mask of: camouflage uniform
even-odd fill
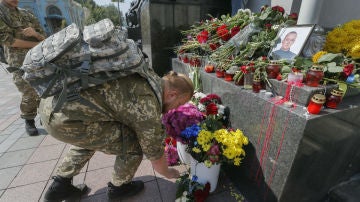
[[[26,54],[29,49],[17,48],[8,46],[14,42],[15,38],[30,41],[39,41],[33,37],[27,37],[22,34],[20,30],[27,27],[31,27],[35,29],[35,31],[45,36],[44,32],[35,16],[29,12],[23,9],[18,8],[14,9],[9,8],[1,2],[0,4],[1,10],[0,15],[0,42],[4,47],[4,51],[7,63],[12,67],[20,68],[22,64]],[[18,89],[22,94],[22,100],[20,105],[21,113],[22,118],[30,120],[35,118],[38,105],[39,105],[39,98],[35,91],[27,82],[22,79],[23,72],[19,70],[13,71],[13,80]],[[10,26],[5,20],[4,22],[4,14],[7,21],[11,22]]]
[[[114,154],[116,157],[112,179],[112,183],[117,186],[131,181],[144,155],[150,160],[154,160],[158,159],[163,155],[164,151],[162,144],[164,137],[160,118],[162,108],[161,97],[162,93],[161,84],[161,79],[153,71],[149,71],[148,74],[152,81],[156,81],[158,85],[149,85],[149,78],[135,74],[81,91],[82,98],[90,101],[92,106],[77,101],[65,103],[63,107],[59,113],[52,113],[53,97],[42,99],[39,108],[39,113],[44,126],[51,135],[60,140],[74,145],[69,151],[63,160],[57,171],[57,175],[68,178],[76,175],[97,150],[109,154]],[[157,86],[160,88],[153,88]]]

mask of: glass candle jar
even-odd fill
[[[319,65],[313,65],[308,71],[306,74],[306,83],[305,83],[307,86],[316,87],[320,84],[319,83],[322,79],[324,75],[323,68],[324,70],[323,66]]]
[[[226,81],[233,81],[234,73],[226,71],[224,75],[225,82]]]
[[[321,110],[322,107],[326,100],[326,97],[322,94],[314,94],[311,99],[307,108],[307,111],[312,114],[318,114]]]
[[[216,71],[216,77],[221,78],[223,78],[225,74],[225,71],[222,69],[216,69],[215,73]]]
[[[259,93],[262,88],[261,81],[260,77],[254,77],[252,85],[252,89],[254,93]]]
[[[276,62],[277,61],[271,61],[269,65],[267,67],[266,65],[266,69],[267,77],[270,79],[276,79],[279,74],[281,70],[281,65]]]
[[[342,98],[342,97],[344,93],[341,89],[334,89],[331,91],[331,95],[328,97],[327,97],[326,101],[325,106],[329,108],[336,109],[339,103],[341,102]]]

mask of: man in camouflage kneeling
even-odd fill
[[[186,103],[192,97],[194,88],[190,78],[172,71],[160,79],[152,69],[147,72],[148,79],[138,74],[134,74],[81,91],[81,97],[92,103],[89,105],[75,101],[66,103],[57,114],[52,111],[53,97],[41,100],[39,111],[43,125],[52,136],[64,142],[74,145],[70,149],[57,170],[57,176],[53,177],[54,181],[46,192],[45,201],[59,201],[74,196],[83,194],[86,190],[86,185],[73,186],[71,182],[73,176],[77,175],[93,155],[97,151],[116,155],[114,169],[111,181],[108,185],[107,195],[110,200],[120,199],[137,194],[144,188],[144,183],[140,181],[131,181],[144,155],[150,160],[155,171],[168,178],[179,178],[179,171],[168,167],[163,147],[164,133],[161,123],[161,114]]]

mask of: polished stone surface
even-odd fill
[[[318,201],[323,198],[331,187],[360,171],[360,155],[354,155],[360,153],[356,148],[360,145],[360,95],[345,97],[337,109],[322,109],[318,115],[308,114],[304,103],[299,104],[295,102],[294,107],[288,107],[281,103],[277,97],[265,97],[264,94],[254,93],[221,78],[217,78],[214,73],[207,73],[201,70],[201,78],[204,93],[215,93],[221,96],[224,104],[230,107],[232,126],[243,130],[244,134],[248,136],[255,154],[251,154],[249,149],[250,159],[244,159],[244,163],[240,169],[236,168],[239,172],[229,171],[233,175],[232,180],[241,187],[249,186],[253,183],[261,184],[262,188],[261,196],[254,197],[257,192],[248,194],[249,201],[261,201],[265,198],[269,201]],[[185,73],[189,73],[189,66],[173,58],[173,70]],[[303,100],[308,99],[313,90],[308,91],[305,86],[305,89],[298,89],[304,92]],[[247,174],[247,176],[241,175],[240,171]]]

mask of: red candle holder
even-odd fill
[[[262,88],[261,81],[260,77],[254,77],[252,85],[252,89],[254,93],[259,93]]]
[[[311,87],[315,87],[319,86],[319,84],[322,79],[324,75],[323,68],[324,70],[323,66],[319,65],[313,65],[308,71],[306,74],[306,85]]]
[[[271,61],[269,65],[267,67],[266,65],[266,70],[268,78],[271,79],[276,79],[279,74],[281,70],[281,65],[279,64],[275,61]]]
[[[225,71],[224,76],[225,81],[233,81],[234,73],[230,73],[226,72]]]
[[[225,75],[225,71],[221,69],[216,69],[215,74],[216,72],[216,77],[221,78],[223,78]]]
[[[321,110],[322,107],[326,100],[326,99],[325,95],[319,94],[315,94],[311,99],[307,108],[308,112],[312,114],[318,114]]]
[[[325,106],[329,108],[336,109],[338,105],[341,101],[344,93],[345,92],[340,89],[334,89],[331,91],[331,95],[328,97],[327,98],[325,105]]]

